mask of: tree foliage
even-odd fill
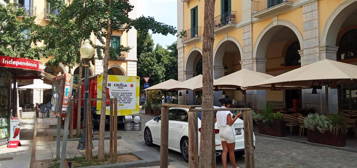
[[[171,79],[177,79],[177,55],[176,42],[166,48],[161,47],[163,46],[157,45],[155,46],[150,34],[146,32],[139,32],[138,41],[138,53],[141,53],[138,57],[138,75],[141,77],[150,77],[150,84],[152,85]]]
[[[164,34],[164,35],[177,33],[174,27],[156,21],[151,17],[141,17],[134,19],[129,17],[129,13],[133,10],[134,6],[132,6],[128,0],[112,0],[111,5],[109,5],[107,0],[74,0],[69,4],[65,4],[63,0],[48,0],[52,8],[58,10],[58,15],[51,15],[48,24],[42,33],[48,50],[48,55],[54,56],[54,62],[58,63],[60,62],[66,65],[71,65],[79,61],[79,50],[81,43],[84,39],[88,39],[92,40],[91,43],[97,50],[101,54],[104,48],[107,26],[107,21],[111,19],[111,26],[112,30],[119,30],[123,32],[128,31],[134,27],[138,30],[146,31],[151,30],[152,32]],[[110,54],[110,59],[119,59],[120,55],[116,55],[112,48]],[[121,46],[120,51],[127,52],[130,48]],[[91,38],[93,34],[96,38]]]
[[[35,17],[31,17],[26,14],[23,8],[19,8],[14,4],[8,4],[6,7],[0,4],[0,55],[4,55],[6,56],[27,58],[38,59],[42,56],[43,48],[38,45],[40,41],[38,34],[38,30],[39,26],[37,26],[34,22]]]

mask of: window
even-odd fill
[[[111,41],[111,47],[115,54],[115,56],[120,56],[120,45],[121,47],[120,40],[120,36],[112,36]]]
[[[343,35],[343,36],[340,41],[339,46],[339,48],[337,54],[337,59],[340,60],[355,58],[357,58],[357,46],[355,42],[357,41],[357,29],[356,29],[349,31]]]
[[[229,21],[231,14],[231,0],[221,0],[221,23],[223,24],[227,24]]]
[[[58,15],[59,14],[59,10],[53,7],[53,5],[49,4],[51,3],[47,1],[47,8],[45,10],[47,11],[45,11],[47,15],[49,14]]]
[[[181,109],[170,109],[168,115],[168,119],[171,120],[176,121],[180,121],[187,122],[188,120],[188,115],[186,111]]]
[[[297,66],[301,65],[300,62],[300,56],[299,52],[300,48],[300,45],[298,41],[294,42],[288,47],[287,52],[285,58],[285,66]]]
[[[283,0],[269,0],[266,2],[268,2],[267,6],[268,4],[268,8],[272,7],[279,4],[283,2]]]
[[[31,16],[33,14],[32,11],[33,13],[32,8],[32,0],[17,0],[17,1],[16,3],[20,6],[18,7],[22,7],[25,11],[25,13]]]
[[[191,9],[191,35],[190,33],[191,37],[196,37],[198,34],[198,8],[197,6]]]

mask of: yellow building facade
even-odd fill
[[[273,75],[278,75],[288,71],[326,58],[350,63],[357,64],[357,45],[353,42],[357,41],[357,0],[216,0],[215,11],[214,71],[215,79],[244,68],[267,73]],[[178,46],[179,55],[178,66],[179,80],[185,80],[202,72],[202,47],[204,0],[177,0],[178,28],[180,32],[184,32],[184,36],[178,40]],[[324,89],[319,89],[317,94],[313,94],[310,88],[303,90],[271,91],[256,90],[248,92],[248,100],[255,109],[262,109],[268,103],[287,108],[314,108],[318,111],[326,103],[323,99]],[[337,89],[329,88],[329,111],[334,112],[341,108],[346,109],[357,108],[357,86],[341,86]],[[243,99],[237,90],[223,93],[237,100]],[[222,96],[223,92],[215,92],[215,103]],[[181,101],[190,101],[186,93],[182,93]]]
[[[117,30],[118,31],[113,31],[112,40],[112,45],[128,47],[131,49],[127,52],[121,52],[118,60],[109,60],[109,71],[111,74],[120,75],[137,76],[137,46],[136,42],[137,38],[137,33],[135,29],[132,30],[125,32]],[[52,7],[50,3],[46,0],[9,0],[9,3],[15,3],[24,9],[27,15],[31,16],[35,16],[35,23],[43,26],[47,25],[49,21],[49,15],[58,13],[58,11]],[[79,71],[78,64],[74,67],[70,68],[65,66],[60,65],[60,67],[47,67],[46,71],[54,75],[56,75],[61,72],[62,73],[78,73]],[[91,64],[91,75],[103,73],[102,66],[102,60],[96,59],[95,64]],[[131,17],[135,18],[138,14],[139,8],[136,7],[130,14],[130,18]],[[90,39],[97,45],[104,45],[99,42],[93,35]],[[138,0],[130,0],[131,4],[138,7]],[[45,65],[49,59],[48,58],[44,58],[40,60]],[[65,0],[66,5],[67,4],[71,3],[71,0]],[[98,59],[98,54],[104,55],[103,53],[95,52]]]

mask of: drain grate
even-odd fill
[[[1,161],[13,160],[13,157],[3,157],[5,158],[0,158],[0,162]]]

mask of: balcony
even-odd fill
[[[59,14],[59,10],[57,9],[52,9],[47,7],[45,8],[44,9],[44,19],[48,20],[51,18],[48,16],[53,15],[58,15]]]
[[[184,30],[182,37],[181,37],[183,41],[183,43],[189,43],[194,41],[198,41],[201,40],[202,30],[202,28],[200,27],[199,27],[192,29]]]
[[[256,0],[254,1],[253,2],[253,16],[257,18],[262,18],[270,16],[274,16],[278,14],[287,11],[294,5],[292,4],[298,0]]]
[[[231,28],[235,26],[236,23],[237,25],[238,19],[237,15],[238,13],[236,12],[231,12],[221,15],[215,17],[214,22],[215,26],[215,30],[216,32],[221,30]]]

